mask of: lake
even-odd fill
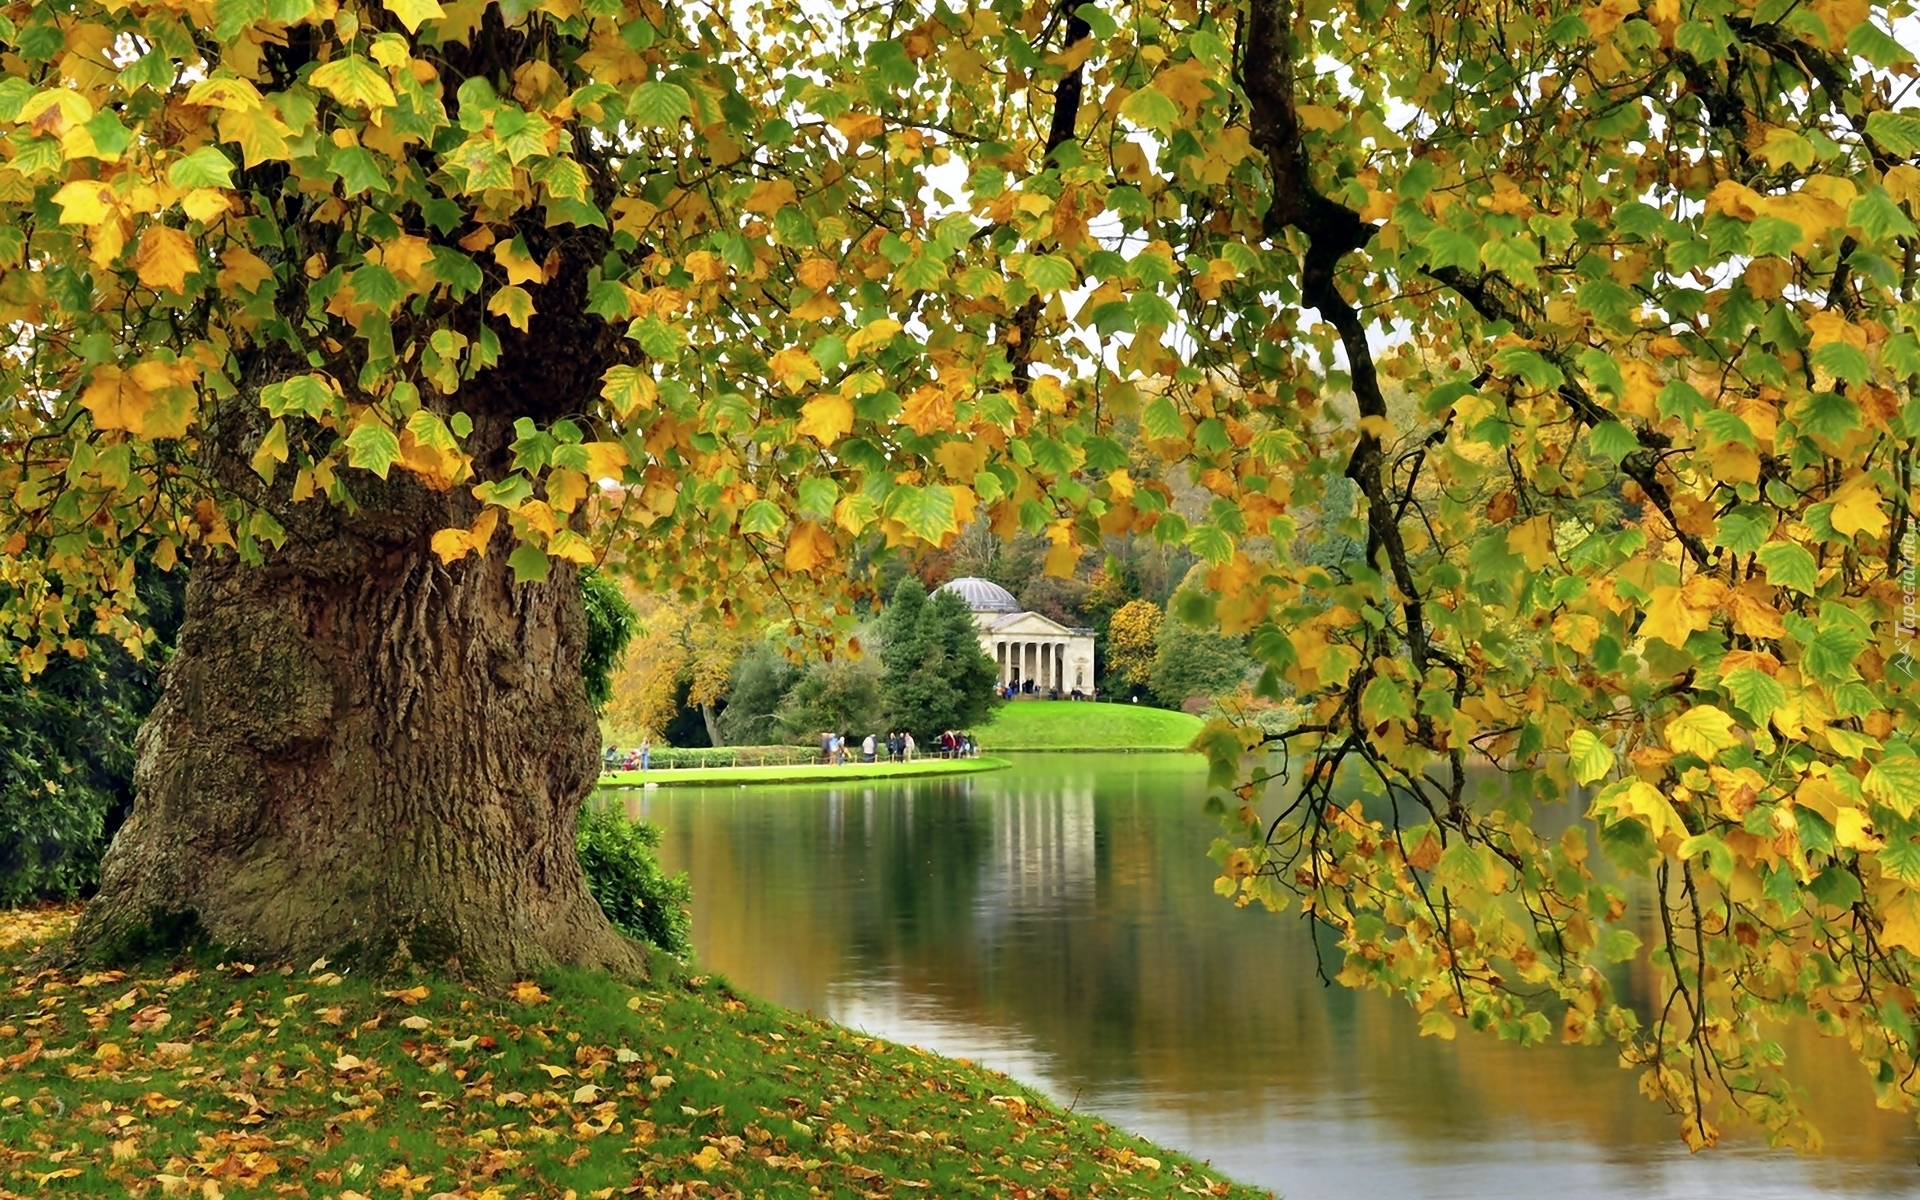
[[[1911,1119],[1876,1110],[1863,1072],[1841,1044],[1807,1034],[1786,1039],[1792,1055],[1819,1066],[1809,1098],[1827,1153],[1804,1159],[1734,1134],[1717,1150],[1689,1156],[1671,1119],[1603,1049],[1554,1045],[1524,1050],[1465,1032],[1453,1043],[1417,1037],[1412,1011],[1400,1001],[1323,985],[1315,978],[1313,932],[1297,915],[1236,909],[1213,894],[1204,766],[1188,755],[1028,755],[1007,772],[876,785],[629,791],[618,794],[630,813],[659,824],[666,867],[691,873],[698,961],[758,995],[879,1035],[998,1068],[1081,1112],[1092,1112],[1292,1200],[1686,1197],[1920,1197],[1920,1142]]]

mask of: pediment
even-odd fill
[[[1038,613],[1024,612],[1003,616],[985,626],[985,630],[997,637],[1013,637],[1026,636],[1042,638],[1063,639],[1085,636]]]

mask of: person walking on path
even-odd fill
[[[909,731],[903,733],[903,751],[904,761],[910,764],[913,760],[915,748],[915,739]]]
[[[874,734],[870,733],[864,738],[862,745],[862,761],[866,764],[872,764],[876,762],[876,740]]]
[[[650,737],[643,734],[643,738],[640,748],[640,768],[643,773],[650,769]]]

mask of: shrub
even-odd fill
[[[626,934],[683,959],[691,955],[689,904],[692,890],[685,874],[668,877],[660,866],[655,851],[661,836],[656,826],[628,820],[618,808],[609,806],[583,809],[578,834],[579,857],[589,888],[614,926]]]

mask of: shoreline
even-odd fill
[[[868,763],[852,762],[837,766],[814,764],[738,767],[681,768],[603,773],[596,786],[603,788],[686,787],[733,785],[746,786],[822,784],[963,775],[1006,769],[1013,765],[1009,760],[989,755],[973,758],[951,759],[930,758],[908,763]]]

